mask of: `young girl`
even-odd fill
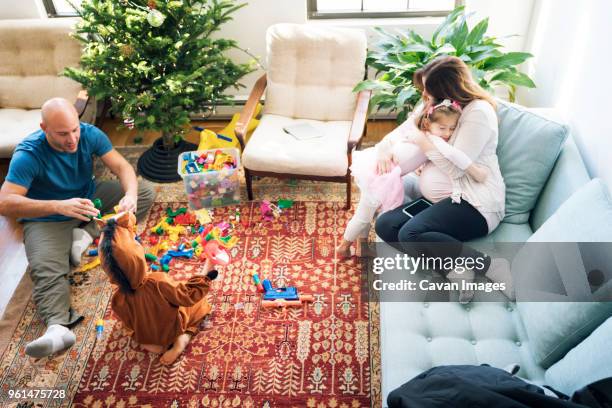
[[[217,271],[211,269],[212,263],[207,261],[204,270],[207,276],[195,276],[183,283],[172,280],[165,272],[148,272],[144,248],[134,239],[136,218],[132,213],[124,212],[111,219],[103,226],[99,247],[99,251],[103,268],[111,282],[115,285],[111,305],[113,311],[131,333],[132,337],[146,350],[155,353],[163,353],[159,361],[165,365],[172,364],[184,350],[192,337],[198,332],[198,326],[211,309],[206,297],[211,283],[217,276]]]
[[[342,258],[349,257],[351,243],[361,236],[366,236],[373,218],[378,208],[387,211],[402,204],[404,195],[401,176],[416,170],[428,160],[425,154],[411,141],[417,131],[426,132],[434,145],[446,158],[478,182],[483,182],[487,176],[486,171],[481,167],[472,163],[471,159],[461,151],[453,148],[447,143],[454,131],[461,113],[461,106],[455,101],[446,99],[439,103],[426,106],[420,114],[412,115],[405,124],[397,128],[398,137],[385,139],[385,143],[379,143],[375,147],[353,153],[353,161],[351,171],[361,191],[361,196],[354,215],[347,224],[342,243],[337,247],[338,256]],[[392,166],[380,165],[380,158],[390,154],[392,158]]]

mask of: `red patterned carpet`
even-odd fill
[[[372,386],[371,374],[369,306],[366,296],[361,294],[360,266],[356,260],[339,262],[334,261],[334,247],[348,215],[339,202],[296,202],[293,208],[285,210],[279,219],[264,223],[255,203],[241,206],[241,214],[250,222],[247,227],[239,226],[236,232],[240,242],[232,249],[233,262],[220,270],[220,276],[214,283],[208,299],[214,308],[202,331],[194,338],[181,358],[171,367],[161,365],[156,355],[141,350],[127,335],[108,306],[104,314],[105,324],[104,338],[80,356],[85,365],[71,406],[140,406],[147,404],[153,407],[187,406],[192,407],[370,407],[379,385]],[[301,293],[314,295],[314,302],[298,308],[291,308],[285,317],[280,310],[260,308],[261,298],[251,280],[251,271],[271,280],[274,286],[297,286]],[[174,259],[169,274],[181,281],[198,272],[201,265],[195,261]],[[147,230],[161,219],[168,204],[156,203],[147,221]],[[227,220],[232,207],[215,210],[214,222]],[[92,332],[81,341],[95,341]]]

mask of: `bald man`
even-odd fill
[[[23,223],[24,239],[30,274],[34,285],[33,297],[40,315],[47,326],[46,334],[26,345],[26,353],[32,357],[41,358],[72,346],[75,341],[75,335],[70,329],[84,318],[71,308],[68,275],[71,263],[77,266],[83,252],[99,234],[97,226],[89,219],[99,213],[91,201],[98,197],[103,203],[102,212],[111,211],[115,205],[119,205],[121,211],[129,210],[135,212],[138,219],[143,219],[153,202],[154,192],[149,184],[139,184],[132,166],[114,149],[106,134],[91,124],[80,123],[76,109],[68,100],[54,97],[43,105],[40,129],[27,137],[17,146],[12,158],[6,179],[0,190],[0,215],[18,218]],[[93,156],[98,156],[107,167],[117,176],[119,180],[96,182],[93,176]]]

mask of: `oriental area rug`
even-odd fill
[[[77,343],[65,353],[50,358],[34,360],[24,354],[25,344],[41,335],[45,329],[37,314],[27,286],[19,288],[21,299],[12,299],[6,314],[16,322],[9,332],[2,325],[0,335],[9,338],[0,359],[0,407],[275,407],[350,408],[380,406],[379,310],[377,303],[369,302],[363,286],[360,259],[338,260],[333,251],[353,210],[344,211],[344,185],[312,182],[289,183],[281,180],[261,179],[254,182],[255,197],[259,200],[293,199],[294,204],[273,221],[264,221],[257,201],[214,209],[213,223],[228,221],[238,208],[244,223],[237,224],[233,233],[239,241],[231,250],[232,262],[222,268],[207,297],[214,309],[179,359],[171,366],[160,365],[158,355],[143,351],[129,336],[110,308],[112,288],[101,268],[71,273],[72,307],[86,317],[75,329]],[[274,287],[295,286],[303,294],[313,295],[312,302],[283,310],[264,308],[251,276],[253,272],[270,280]],[[182,183],[156,185],[158,196],[146,222],[139,225],[143,245],[147,247],[152,227],[166,217],[167,208],[175,210],[186,205]],[[8,389],[56,389],[65,391],[64,398],[40,400],[6,400]],[[202,264],[194,259],[175,258],[171,263],[169,274],[180,282],[201,271]],[[105,320],[102,336],[96,337],[96,321],[101,318]],[[110,177],[102,170],[97,170],[98,178]],[[122,151],[131,163],[130,151]]]

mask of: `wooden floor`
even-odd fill
[[[27,264],[23,242],[22,227],[13,220],[0,216],[0,317],[4,313],[5,307],[26,269]],[[136,131],[123,128],[118,128],[121,123],[118,119],[107,119],[101,127],[107,134],[115,147],[134,145],[150,145],[160,135],[155,132],[145,132],[142,136],[142,143],[135,143],[134,139],[140,134]],[[367,126],[367,135],[364,139],[363,143],[374,143],[378,141],[395,127],[395,121],[389,120],[370,120]],[[191,126],[198,126],[215,131],[219,131],[226,125],[227,121],[204,121],[200,122],[193,122]],[[186,136],[187,141],[197,143],[199,139],[199,132],[190,128]],[[8,162],[0,160],[0,183],[4,181],[8,168]]]

